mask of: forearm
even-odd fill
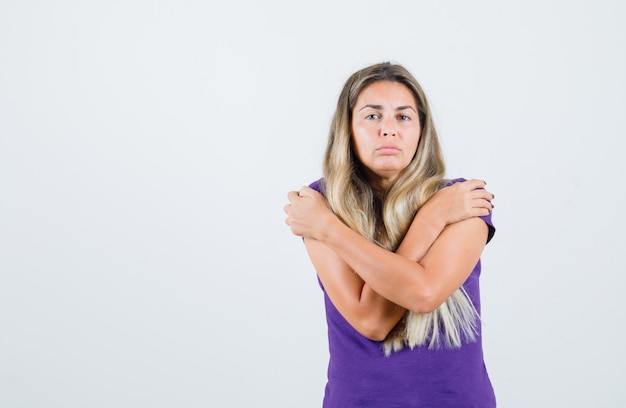
[[[400,245],[395,252],[400,255],[405,257],[415,262],[421,261],[445,227],[446,223],[431,214],[425,209],[421,209],[416,215]]]
[[[417,231],[412,231],[411,239],[420,242],[420,248],[416,251],[410,249],[408,245],[399,254],[386,250],[371,242],[352,230],[335,217],[326,224],[325,232],[320,240],[330,248],[345,262],[379,295],[407,309],[418,311],[424,308],[430,292],[428,276],[424,272],[424,268],[417,262],[418,252],[433,244],[427,239],[418,239]],[[430,232],[431,236],[436,232]]]
[[[493,198],[493,194],[485,190],[485,182],[480,180],[472,180],[457,183],[441,189],[420,208],[401,244],[396,252],[418,262],[425,256],[446,226],[470,218],[488,215],[493,206],[490,202]]]
[[[288,215],[287,222],[294,234],[322,243],[327,250],[315,250],[311,257],[324,284],[327,288],[338,287],[335,298],[340,300],[342,292],[348,294],[345,311],[351,309],[355,300],[360,303],[356,307],[367,306],[368,299],[379,300],[374,295],[387,299],[403,308],[418,312],[431,311],[462,285],[476,263],[484,246],[487,229],[483,221],[475,217],[490,209],[492,205],[484,198],[492,194],[473,190],[473,183],[464,184],[460,187],[448,187],[441,190],[422,207],[414,219],[402,242],[395,252],[388,251],[369,241],[345,225],[332,213],[321,195],[310,188],[303,187],[299,193],[289,192],[290,204],[284,208]],[[361,282],[357,287],[346,280],[347,286],[339,282],[324,282],[336,275],[332,272],[344,263],[348,274],[357,274]],[[467,192],[460,191],[464,199],[458,204],[456,198],[462,186]],[[335,262],[328,263],[329,257],[336,258]]]
[[[325,224],[324,232],[320,239],[332,250],[379,295],[404,308],[420,313],[432,311],[436,308],[457,289],[463,284],[476,264],[484,247],[487,234],[487,225],[479,218],[469,219],[445,226],[424,257],[418,262],[396,253],[386,250],[371,242],[352,230],[335,217]]]
[[[304,239],[308,253],[326,292],[337,309],[348,322],[362,335],[372,340],[383,340],[405,313],[404,309],[378,294],[331,249],[320,241],[313,239]]]

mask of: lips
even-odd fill
[[[390,144],[386,144],[388,145],[384,145],[377,148],[376,151],[381,154],[395,154],[399,152],[400,150],[397,146]]]

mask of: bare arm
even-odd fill
[[[310,258],[323,285],[326,292],[341,315],[360,333],[367,338],[381,342],[402,317],[406,310],[376,293],[360,276],[356,274],[350,266],[340,258],[338,254],[323,242],[313,239],[305,238],[306,247]]]
[[[305,243],[309,256],[326,291],[335,306],[346,320],[360,333],[366,337],[375,340],[382,341],[405,314],[406,308],[399,306],[376,292],[355,272],[353,268],[340,257],[337,252],[323,242],[315,239],[305,238]],[[425,213],[417,215],[410,228],[410,232],[407,236],[411,242],[411,246],[405,245],[406,250],[398,249],[397,254],[409,256],[408,249],[412,249],[417,253],[426,253],[440,233],[443,223],[433,222],[434,218],[428,218]]]
[[[463,182],[458,182],[440,190],[423,205],[420,209],[396,252],[401,255],[418,262],[425,256],[430,247],[446,226],[470,218],[488,215],[494,207],[491,202],[494,198],[493,194],[485,190],[486,182],[474,179]]]
[[[472,218],[446,226],[434,243],[419,263],[395,253],[390,252],[370,242],[339,221],[327,223],[327,231],[316,238],[331,249],[379,295],[404,308],[420,313],[429,312],[435,309],[466,280],[479,258],[486,241],[488,229],[481,219]]]
[[[440,248],[432,244],[442,238],[449,240],[450,233],[442,233],[446,225],[471,217],[487,214],[492,207],[488,200],[494,196],[484,190],[473,192],[477,188],[484,187],[484,183],[473,180],[442,189],[418,213],[398,250],[395,254],[370,243],[341,223],[327,208],[324,201],[313,191],[304,190],[301,197],[295,193],[290,193],[291,205],[286,206],[287,222],[295,234],[304,236],[309,255],[321,281],[333,303],[350,324],[363,335],[374,340],[382,340],[402,317],[415,296],[414,291],[408,284],[405,274],[389,273],[402,265],[413,265],[405,271],[413,275],[412,267],[419,266],[416,262],[422,260],[428,264],[429,260],[423,256],[432,248]],[[326,232],[327,238],[315,239],[316,233],[307,230],[312,222]],[[428,290],[417,291],[419,301],[424,303],[426,293],[433,291],[432,287]],[[453,290],[447,289],[450,293],[461,285],[464,279],[457,283],[455,279],[450,279]],[[435,270],[443,266],[431,262],[431,269]],[[412,285],[424,286],[423,281],[413,281]],[[444,274],[454,275],[454,271],[443,269]],[[406,290],[405,301],[398,293]],[[389,264],[389,254],[395,260]],[[397,264],[398,258],[406,262]],[[440,276],[432,281],[442,281]],[[445,256],[450,258],[450,252]]]

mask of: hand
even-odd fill
[[[334,215],[328,206],[324,197],[318,192],[308,187],[304,186],[298,192],[292,191],[288,193],[289,204],[285,205],[284,210],[287,215],[286,223],[290,228],[293,234],[306,238],[320,239],[330,217],[334,217]]]
[[[462,182],[459,182],[441,189],[435,194],[420,208],[419,212],[430,212],[433,216],[437,217],[446,225],[452,224],[469,218],[488,215],[494,207],[491,202],[494,198],[493,194],[484,189],[486,184],[484,181],[475,179]]]

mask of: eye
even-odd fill
[[[399,120],[404,121],[410,121],[411,119],[411,117],[407,115],[399,115]]]
[[[371,114],[370,114],[365,117],[366,119],[371,120],[376,120],[380,118],[380,115],[379,115],[375,113]]]

